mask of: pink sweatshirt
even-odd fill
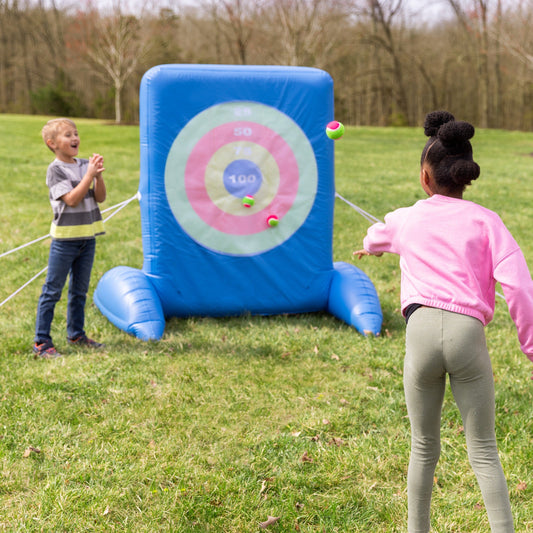
[[[410,207],[397,209],[385,216],[385,223],[377,223],[370,227],[362,245],[369,253],[390,252],[400,255],[401,281],[401,304],[402,312],[413,302],[475,317],[486,325],[493,319],[495,304],[495,283],[500,282],[512,318],[517,328],[521,349],[533,362],[533,282],[523,255],[518,245],[497,214],[472,202],[440,195],[435,195],[425,200],[421,200]]]

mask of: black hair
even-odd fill
[[[454,116],[446,111],[434,111],[426,115],[424,126],[424,133],[429,138],[422,152],[421,159],[421,165],[427,163],[433,171],[433,175],[437,184],[451,192],[462,191],[474,180],[480,176],[480,166],[473,161],[472,147],[469,140],[474,136],[475,131],[474,126],[467,122],[461,121],[456,121]]]

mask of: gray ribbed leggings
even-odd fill
[[[480,487],[493,533],[507,533],[514,532],[507,485],[498,455],[495,433],[495,404],[493,375],[482,323],[475,318],[434,308],[422,307],[413,313],[409,319],[406,332],[406,354],[404,366],[404,388],[412,435],[410,461],[408,471],[408,533],[427,533],[430,529],[430,504],[435,469],[440,453],[440,431],[441,413],[446,383],[446,373],[450,378],[451,389],[463,420],[469,459]]]

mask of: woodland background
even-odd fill
[[[118,0],[97,3],[62,0],[0,0],[0,113],[63,115],[110,119],[118,123],[138,122],[138,91],[142,75],[152,66],[165,63],[267,64],[311,66],[327,70],[334,78],[336,118],[350,125],[409,126],[420,124],[427,112],[442,107],[480,127],[533,131],[533,0],[429,0],[425,2],[391,0],[171,0],[162,7],[160,2],[133,4]]]

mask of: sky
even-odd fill
[[[54,2],[56,6],[71,6],[74,8],[78,7],[84,9],[92,4],[103,10],[109,10],[117,5],[121,5],[124,11],[129,11],[140,12],[144,9],[149,9],[152,4],[156,10],[166,7],[175,8],[180,5],[188,5],[193,6],[198,4],[201,0],[79,0],[76,2],[73,0],[44,0],[44,5],[50,5]],[[452,12],[448,4],[448,0],[403,0],[404,11],[410,15],[421,21],[428,22],[434,22],[443,17],[450,16]],[[503,0],[503,4],[511,5],[517,0]],[[474,0],[462,0],[462,4],[466,5]],[[495,4],[495,0],[491,0],[488,5]]]

